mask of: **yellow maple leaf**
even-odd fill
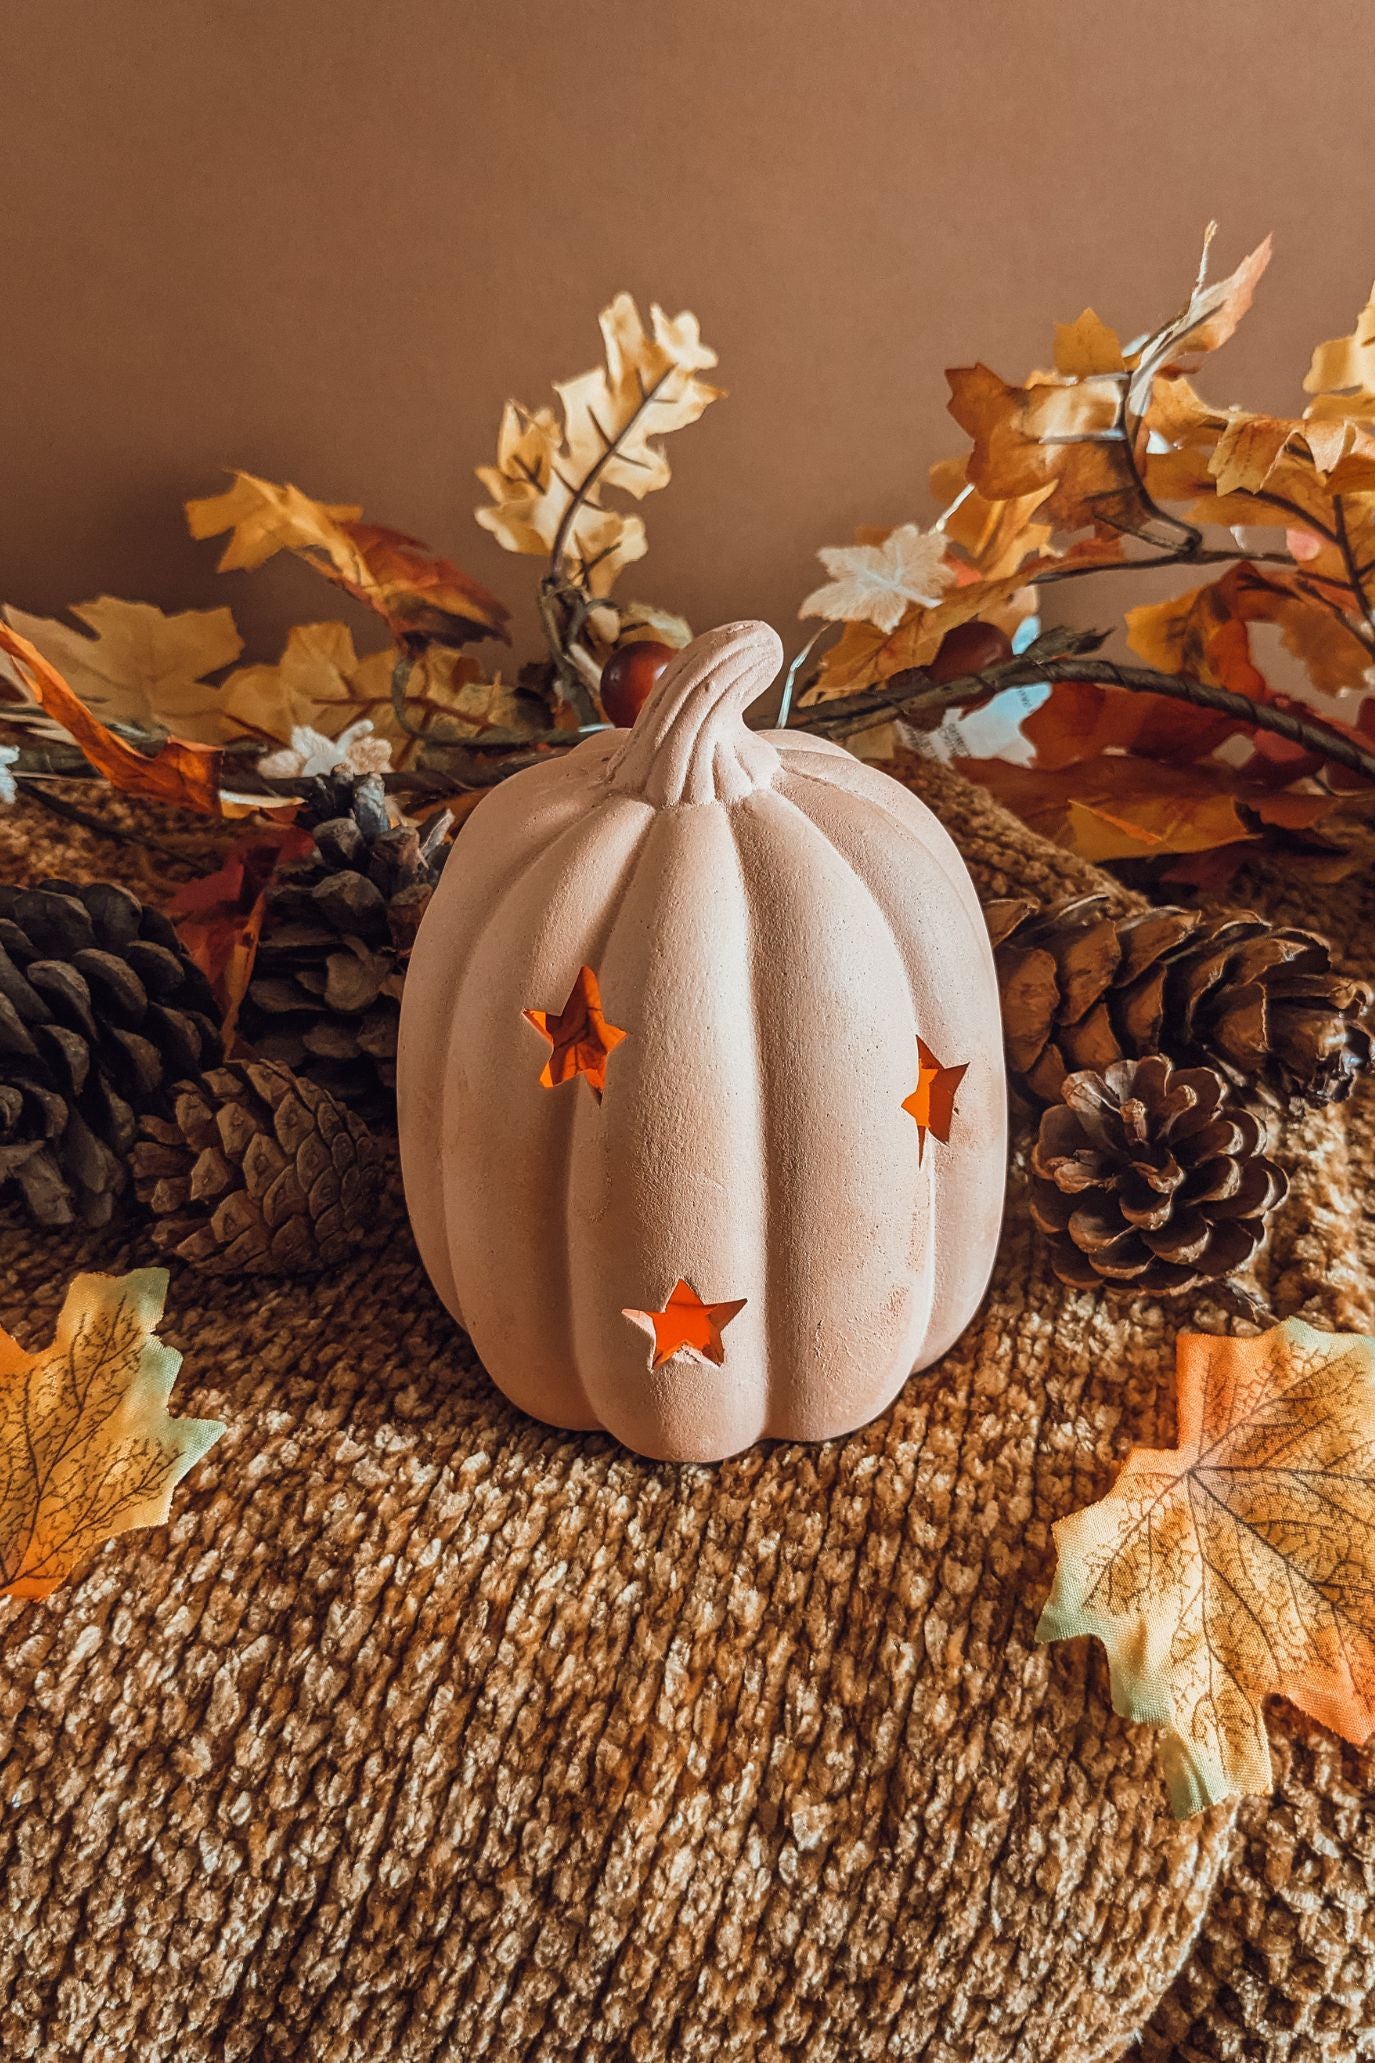
[[[1262,1702],[1276,1694],[1357,1745],[1375,1731],[1375,1340],[1362,1335],[1330,1335],[1291,1319],[1253,1339],[1184,1334],[1177,1343],[1178,1439],[1172,1450],[1133,1449],[1108,1496],[1054,1525],[1058,1572],[1037,1631],[1040,1641],[1096,1635],[1108,1651],[1114,1707],[1123,1716],[1162,1729],[1161,1756],[1174,1812],[1188,1814],[1242,1792],[1268,1792],[1274,1783]]]
[[[30,1354],[0,1328],[0,1593],[34,1600],[50,1593],[96,1548],[123,1531],[165,1523],[174,1486],[225,1431],[219,1422],[171,1418],[165,1409],[182,1356],[154,1336],[169,1280],[164,1269],[144,1269],[120,1277],[80,1274],[70,1284],[51,1346]]]
[[[1125,368],[1119,333],[1100,319],[1092,308],[1086,308],[1073,323],[1055,325],[1055,368],[1058,373],[1076,378],[1121,371]]]
[[[70,612],[87,630],[6,607],[4,619],[57,667],[71,688],[105,723],[126,722],[152,729],[164,728],[194,742],[214,742],[222,737],[220,690],[203,677],[234,663],[243,649],[230,609],[190,610],[168,615],[153,605],[104,596],[71,606]]]
[[[289,633],[280,661],[239,668],[224,684],[223,703],[226,726],[267,741],[289,743],[297,730],[314,730],[333,740],[361,719],[368,719],[377,738],[390,743],[394,765],[407,766],[424,738],[468,738],[493,729],[519,731],[531,725],[514,689],[500,681],[483,680],[477,660],[450,648],[432,644],[412,656],[395,647],[359,656],[350,629],[337,621],[295,626]],[[393,670],[403,658],[406,663],[404,694],[409,730],[397,718],[392,695]]]
[[[1346,405],[1349,412],[1365,414],[1375,412],[1375,286],[1349,335],[1323,342],[1316,347],[1304,383],[1304,391],[1319,397],[1315,407],[1325,402],[1334,414],[1336,398],[1344,393],[1350,397]]]
[[[496,465],[476,469],[491,502],[477,510],[477,519],[507,550],[543,555],[559,547],[563,575],[604,598],[622,567],[643,555],[646,545],[642,521],[605,505],[602,495],[616,489],[638,499],[666,484],[671,474],[662,437],[695,421],[722,392],[699,377],[717,358],[701,341],[696,317],[686,312],[671,319],[655,304],[647,330],[631,295],[622,292],[600,315],[605,365],[555,386],[561,409],[528,410],[509,401],[501,418]]]
[[[490,634],[504,636],[509,613],[501,602],[450,561],[433,554],[416,538],[384,526],[362,522],[358,505],[331,505],[316,501],[290,484],[279,485],[239,470],[225,493],[185,503],[188,528],[197,540],[229,532],[218,571],[255,569],[279,551],[288,550],[380,615],[396,637],[455,644]]]

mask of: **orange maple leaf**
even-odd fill
[[[219,782],[221,755],[217,749],[172,738],[150,756],[135,749],[101,723],[52,665],[31,642],[0,621],[0,647],[16,661],[41,708],[68,732],[88,761],[118,789],[131,794],[211,815],[220,815]]]
[[[917,1036],[919,1066],[917,1086],[901,1105],[914,1119],[918,1128],[919,1162],[923,1155],[928,1130],[943,1143],[948,1143],[954,1111],[955,1097],[968,1065],[943,1066],[923,1039]]]
[[[1277,1693],[1357,1745],[1375,1731],[1375,1338],[1324,1334],[1293,1318],[1253,1339],[1184,1334],[1177,1341],[1178,1444],[1170,1450],[1134,1449],[1106,1498],[1054,1525],[1059,1566],[1037,1633],[1042,1641],[1092,1634],[1103,1640],[1109,1656],[1114,1707],[1123,1716],[1162,1728],[1161,1755],[1174,1811],[1182,1816],[1243,1791],[1266,1792],[1273,1782],[1262,1700]]]
[[[522,1015],[549,1041],[552,1049],[539,1078],[542,1085],[549,1088],[583,1075],[599,1102],[605,1090],[607,1061],[612,1050],[628,1036],[625,1030],[608,1022],[603,1012],[597,975],[585,965],[581,967],[561,1012],[526,1009]]]
[[[706,1303],[686,1280],[679,1278],[661,1310],[624,1309],[623,1315],[649,1333],[655,1343],[651,1367],[655,1369],[685,1347],[699,1353],[716,1365],[723,1365],[724,1349],[721,1334],[725,1326],[744,1308],[747,1299]]]

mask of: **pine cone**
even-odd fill
[[[1275,927],[1250,912],[1214,918],[1198,910],[1166,906],[1115,917],[1105,896],[1089,895],[1040,907],[1021,901],[991,902],[985,910],[998,964],[1009,1067],[1038,1102],[1055,1102],[1067,1073],[1165,1049],[1177,1060],[1216,1067],[1249,1098],[1320,1104],[1346,1099],[1371,1059],[1372,1037],[1363,1020],[1372,999],[1368,986],[1334,971],[1328,942],[1302,929]]]
[[[1062,1280],[1076,1287],[1120,1286],[1145,1291],[1181,1291],[1229,1275],[1247,1264],[1264,1238],[1266,1216],[1287,1194],[1287,1176],[1263,1154],[1263,1128],[1254,1113],[1229,1106],[1224,1081],[1213,1068],[1177,1069],[1160,1054],[1112,1063],[1103,1075],[1081,1070],[1065,1078],[1061,1101],[1043,1111],[1032,1157],[1031,1216],[1051,1242],[1053,1268]]]
[[[126,1159],[140,1112],[165,1107],[169,1084],[220,1060],[222,1049],[214,1000],[203,974],[190,962],[170,921],[117,885],[48,878],[31,887],[0,886],[0,1180],[14,1178],[34,1219],[41,1225],[104,1224],[127,1181]]]
[[[362,1121],[318,1086],[278,1066],[260,1062],[230,1062],[196,1080],[176,1084],[172,1118],[144,1117],[131,1162],[138,1197],[154,1215],[153,1238],[160,1248],[210,1273],[304,1274],[343,1260],[361,1238],[374,1207],[381,1162],[376,1142]]]
[[[380,776],[330,777],[309,785],[305,817],[313,833],[314,851],[281,872],[268,891],[253,974],[240,1014],[239,1029],[262,1057],[289,1067],[375,1121],[394,1117],[396,1045],[402,983],[412,943],[447,853],[448,812],[419,828],[391,826]],[[315,807],[334,807],[347,792],[348,811],[310,824]]]

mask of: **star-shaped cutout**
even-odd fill
[[[724,1348],[721,1336],[724,1327],[743,1309],[747,1299],[709,1303],[703,1301],[689,1283],[679,1278],[661,1311],[624,1310],[623,1315],[652,1336],[655,1350],[651,1367],[655,1369],[683,1348],[691,1348],[719,1367],[724,1361]]]
[[[580,968],[563,1009],[557,1013],[528,1009],[522,1014],[549,1041],[552,1048],[539,1079],[547,1088],[583,1075],[599,1102],[604,1092],[608,1056],[628,1034],[604,1017],[597,975],[585,965]]]
[[[917,1039],[919,1066],[917,1087],[904,1101],[902,1107],[912,1115],[918,1127],[919,1162],[923,1156],[927,1133],[932,1132],[941,1143],[948,1143],[957,1091],[969,1064],[950,1067],[943,1066],[919,1035]]]

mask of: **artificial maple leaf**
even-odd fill
[[[589,967],[581,966],[561,1012],[527,1009],[522,1014],[549,1043],[551,1050],[538,1080],[548,1089],[582,1075],[600,1103],[605,1090],[607,1061],[612,1051],[628,1036],[625,1030],[610,1023],[604,1015],[597,976]]]
[[[219,1006],[226,1045],[232,1040],[240,1006],[251,976],[263,918],[267,891],[278,870],[314,849],[310,831],[293,825],[259,825],[244,833],[217,870],[179,886],[165,906],[190,957],[208,979]]]
[[[927,1134],[932,1133],[941,1143],[948,1143],[958,1089],[968,1068],[968,1062],[953,1066],[943,1066],[922,1038],[918,1036],[918,1079],[916,1087],[901,1105],[914,1119],[918,1132],[919,1161],[923,1158]]]
[[[1323,342],[1316,347],[1303,385],[1306,392],[1331,405],[1341,396],[1350,397],[1344,405],[1351,413],[1375,414],[1375,290],[1374,286],[1349,335]]]
[[[1264,678],[1253,662],[1247,626],[1254,621],[1276,624],[1286,647],[1305,664],[1314,685],[1329,693],[1367,686],[1372,656],[1354,628],[1323,602],[1330,592],[1313,574],[1265,570],[1243,560],[1216,580],[1159,604],[1142,605],[1126,613],[1127,636],[1131,647],[1161,671],[1189,674],[1263,702],[1270,695]]]
[[[1274,789],[1216,761],[1179,766],[1126,753],[1108,753],[1050,771],[994,759],[960,759],[958,769],[983,785],[1034,830],[1094,863],[1195,853],[1233,845],[1240,852],[1268,826],[1297,835],[1311,830],[1338,806],[1338,796]],[[902,779],[900,759],[889,770]]]
[[[1322,1333],[1293,1318],[1253,1339],[1184,1334],[1177,1342],[1178,1440],[1171,1450],[1134,1449],[1106,1498],[1054,1525],[1058,1572],[1037,1632],[1042,1641],[1094,1634],[1108,1649],[1114,1707],[1124,1717],[1162,1728],[1161,1755],[1174,1812],[1183,1816],[1242,1792],[1269,1792],[1273,1774],[1263,1714],[1264,1698],[1282,1694],[1302,1711],[1359,1746],[1375,1729],[1375,1339]]]
[[[561,408],[530,410],[509,401],[500,424],[496,465],[478,468],[478,477],[492,499],[476,516],[507,550],[544,555],[560,547],[560,574],[604,598],[620,570],[647,549],[642,521],[603,504],[604,492],[618,489],[638,499],[668,483],[668,456],[659,438],[694,422],[721,392],[699,377],[717,358],[701,341],[696,318],[688,312],[671,319],[656,305],[647,331],[632,297],[623,292],[600,314],[605,366],[555,386]]]
[[[154,606],[103,596],[71,606],[70,614],[87,627],[89,635],[59,621],[7,608],[4,619],[59,670],[68,684],[104,723],[123,721],[149,729],[165,729],[191,740],[213,744],[222,737],[219,689],[203,678],[235,662],[243,648],[230,609],[188,610],[169,616]]]
[[[167,1271],[147,1268],[119,1278],[98,1274],[79,1274],[69,1286],[51,1346],[30,1354],[0,1328],[0,1593],[33,1600],[50,1594],[94,1549],[123,1531],[165,1523],[174,1486],[225,1431],[219,1422],[169,1418],[166,1406],[182,1356],[153,1336],[166,1296]]]
[[[39,706],[69,734],[90,763],[116,787],[127,793],[207,814],[218,814],[221,755],[216,749],[172,737],[150,756],[140,752],[105,727],[36,647],[5,624],[0,622],[0,650],[10,655]]]
[[[1100,319],[1092,308],[1086,308],[1072,324],[1056,324],[1054,350],[1055,370],[1062,376],[1080,378],[1124,371],[1125,363],[1118,333]]]
[[[1272,240],[1268,237],[1228,276],[1210,283],[1206,276],[1207,260],[1215,225],[1208,225],[1198,275],[1188,301],[1175,317],[1149,336],[1132,355],[1132,368],[1127,397],[1128,414],[1134,420],[1144,417],[1150,405],[1154,383],[1159,375],[1186,373],[1195,369],[1203,357],[1229,340],[1251,305],[1257,285],[1272,256]]]
[[[530,721],[515,691],[499,681],[483,681],[477,660],[440,644],[406,654],[394,647],[360,656],[347,625],[330,622],[294,626],[278,663],[241,667],[223,684],[222,701],[225,724],[243,733],[288,745],[296,729],[311,729],[335,739],[361,719],[368,719],[377,738],[390,746],[395,765],[408,766],[425,737],[468,738],[493,729],[528,730]],[[405,726],[398,720],[393,699],[393,673],[399,661],[404,665]]]
[[[1026,386],[1012,386],[982,364],[948,370],[951,415],[974,440],[968,463],[970,481],[990,500],[1020,497],[1051,488],[1041,507],[1044,518],[1067,530],[1105,521],[1125,532],[1146,515],[1133,474],[1121,425],[1122,381],[1108,374],[1067,381],[1057,376],[1033,375]]]
[[[329,505],[314,500],[290,484],[279,485],[242,471],[234,473],[232,487],[219,495],[186,502],[187,527],[198,540],[230,532],[218,564],[219,571],[254,569],[282,550],[289,550],[379,615],[397,639],[455,644],[492,634],[504,637],[509,613],[502,603],[463,571],[407,534],[363,521],[357,505]]]
[[[1027,495],[990,501],[968,480],[966,458],[935,462],[929,473],[931,492],[943,509],[937,525],[951,547],[959,551],[984,579],[998,579],[1015,571],[1028,559],[1039,558],[1046,553],[1054,531],[1051,525],[1033,520],[1054,489],[1050,482]]]
[[[623,1315],[648,1333],[655,1343],[651,1368],[657,1368],[685,1348],[698,1353],[716,1365],[723,1365],[725,1350],[721,1335],[725,1326],[745,1307],[747,1299],[709,1303],[703,1301],[688,1282],[679,1278],[661,1310],[624,1309]]]
[[[1113,751],[1184,764],[1204,757],[1245,727],[1228,715],[1153,694],[1097,684],[1063,681],[1053,683],[1043,702],[1021,720],[1021,734],[1033,747],[1037,772],[1054,772]]]
[[[936,603],[955,578],[953,569],[945,563],[946,539],[938,532],[925,532],[911,522],[893,530],[881,544],[823,548],[818,555],[831,580],[808,596],[799,609],[800,617],[820,617],[833,622],[869,623],[885,634],[894,631],[912,605],[928,607]]]

